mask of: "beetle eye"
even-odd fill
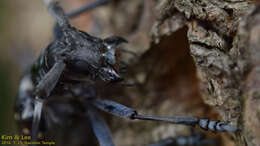
[[[106,47],[104,52],[102,53],[103,63],[111,65],[114,65],[116,62],[116,55],[115,57],[116,53],[115,48],[112,48],[111,46],[107,46],[109,47]]]

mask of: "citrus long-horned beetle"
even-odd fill
[[[59,4],[50,0],[43,0],[48,7],[49,11],[57,22],[59,35],[42,53],[36,62],[32,65],[31,70],[26,73],[21,81],[16,107],[19,121],[29,121],[32,126],[31,130],[32,142],[36,141],[39,129],[42,129],[39,124],[43,123],[46,131],[55,125],[62,125],[62,122],[70,119],[71,115],[80,117],[83,115],[88,118],[93,132],[97,139],[100,146],[114,146],[111,134],[106,124],[95,110],[99,109],[116,116],[132,120],[136,119],[141,120],[159,121],[176,124],[181,124],[193,126],[197,125],[203,129],[215,132],[220,131],[236,132],[237,128],[230,125],[226,122],[214,121],[207,119],[202,119],[194,117],[159,117],[139,114],[136,110],[110,100],[106,100],[99,98],[96,92],[95,85],[98,80],[105,84],[106,82],[117,83],[123,80],[117,68],[116,47],[122,43],[128,42],[123,38],[118,36],[114,36],[103,39],[92,36],[87,33],[74,28],[69,22],[67,16]]]

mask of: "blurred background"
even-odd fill
[[[13,111],[14,109],[14,100],[17,93],[20,78],[23,72],[33,61],[39,53],[42,47],[43,49],[51,39],[52,33],[52,28],[53,22],[42,2],[38,0],[18,1],[1,0],[0,3],[0,58],[0,77],[1,81],[0,94],[1,98],[0,107],[0,135],[12,135],[17,134],[17,129],[15,124]]]

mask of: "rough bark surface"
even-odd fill
[[[260,6],[256,6],[252,1],[241,0],[150,0],[125,0],[116,2],[108,6],[95,11],[92,15],[96,25],[88,27],[88,31],[93,34],[102,36],[117,35],[123,36],[129,40],[129,44],[123,46],[137,55],[122,53],[124,61],[128,63],[129,72],[125,76],[126,80],[138,83],[136,87],[120,89],[116,88],[113,94],[105,94],[111,98],[122,103],[135,108],[142,113],[154,114],[171,116],[182,115],[205,117],[230,121],[231,124],[239,127],[241,131],[232,136],[232,141],[229,134],[213,135],[222,139],[223,145],[260,146],[260,89],[260,47]],[[132,145],[139,146],[171,136],[186,135],[190,133],[189,127],[147,122],[133,122],[113,118],[108,120],[113,133],[114,140],[117,145],[123,146]]]

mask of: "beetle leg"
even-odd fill
[[[194,117],[163,117],[147,115],[138,114],[134,109],[127,107],[121,104],[117,103],[113,101],[98,99],[94,99],[92,102],[93,105],[102,110],[113,115],[124,118],[132,119],[145,120],[154,121],[165,122],[175,124],[181,124],[185,125],[192,126],[198,125],[201,128],[205,130],[210,130],[213,132],[220,131],[220,132],[224,131],[231,132],[236,132],[237,128],[230,125],[226,122],[213,121],[209,121],[209,119],[201,119]]]
[[[37,140],[39,127],[41,118],[42,108],[43,104],[43,100],[36,98],[34,102],[35,106],[34,107],[33,120],[32,125],[32,129],[31,140],[32,142],[36,142]],[[32,146],[34,146],[33,144]]]
[[[58,82],[59,79],[66,66],[66,65],[63,61],[59,61],[54,64],[54,65],[50,70],[43,78],[38,84],[36,87],[36,89],[35,93],[37,97],[42,98],[47,98]]]
[[[89,109],[88,115],[89,119],[90,122],[94,133],[98,141],[100,146],[114,146],[114,145],[110,131],[107,125],[103,119],[95,110],[96,109]]]
[[[32,141],[36,141],[39,128],[40,121],[41,117],[42,108],[44,101],[42,100],[44,97],[47,98],[56,85],[66,65],[65,64],[63,61],[58,61],[60,62],[56,62],[49,72],[46,74],[36,87],[36,93],[35,91],[36,97],[34,103],[35,106],[34,107],[33,119],[32,128]]]

